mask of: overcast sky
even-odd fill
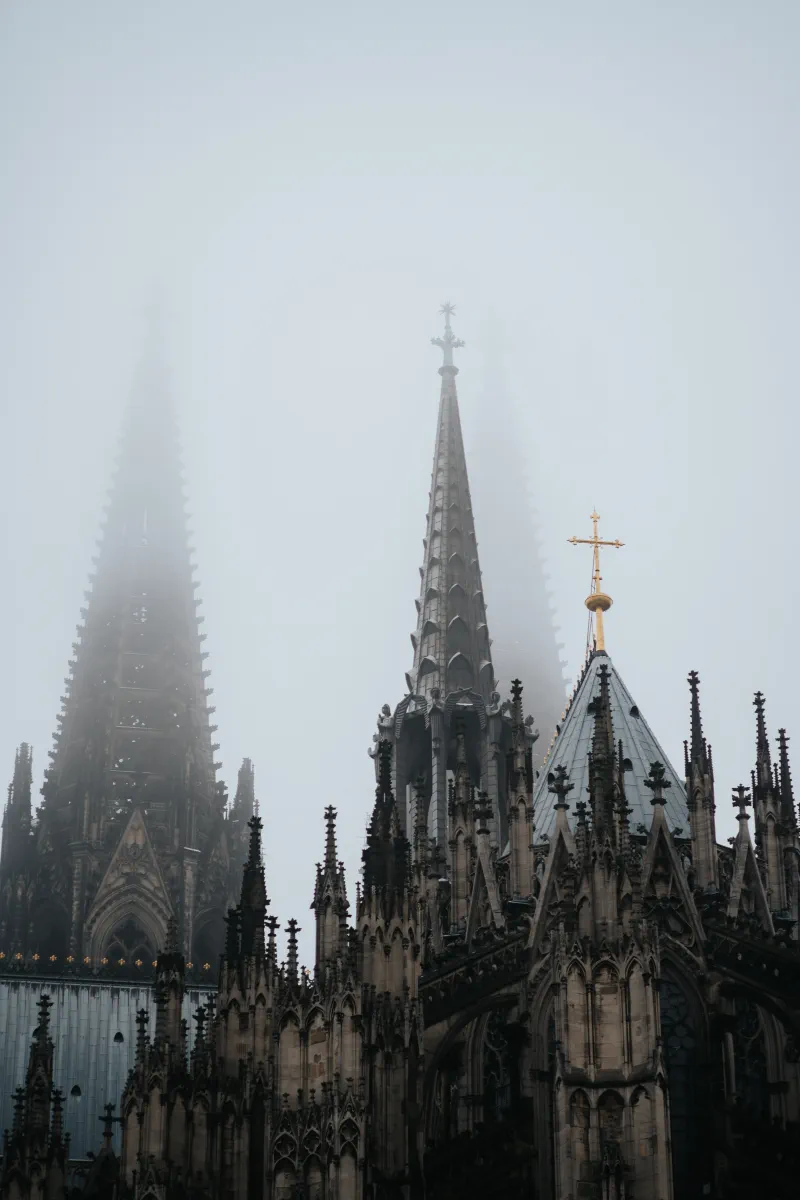
[[[10,777],[16,743],[32,741],[38,782],[46,760],[121,420],[143,345],[144,312],[155,284],[167,298],[166,342],[182,431],[225,779],[232,788],[241,756],[252,755],[265,824],[269,892],[278,918],[299,917],[309,958],[314,864],[323,851],[323,807],[335,803],[352,897],[374,782],[367,754],[379,705],[400,700],[409,667],[438,397],[437,307],[447,298],[457,304],[461,402],[468,457],[494,377],[504,380],[528,463],[569,676],[583,660],[589,561],[565,539],[588,534],[595,504],[606,536],[626,542],[603,567],[615,604],[605,623],[609,652],[677,768],[688,727],[687,670],[700,671],[706,732],[715,747],[719,839],[734,834],[729,788],[748,779],[754,756],[753,691],[764,690],[771,737],[784,724],[800,743],[797,674],[798,132],[800,8],[795,0],[573,3],[321,2],[5,0],[0,9],[0,384],[5,585],[0,591],[0,621],[7,643],[0,723],[0,770]],[[505,584],[499,570],[484,580],[492,633],[492,595]]]

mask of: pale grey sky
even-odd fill
[[[0,718],[0,771],[10,775],[16,743],[33,741],[39,777],[47,756],[123,409],[143,342],[143,312],[155,282],[168,298],[167,344],[182,429],[225,778],[232,787],[241,756],[252,755],[266,827],[269,891],[281,922],[295,914],[309,932],[314,863],[323,850],[322,807],[335,803],[352,896],[373,783],[367,752],[379,704],[400,699],[408,666],[438,398],[437,306],[455,301],[466,452],[492,370],[502,373],[519,418],[570,675],[583,657],[588,559],[565,538],[586,535],[595,504],[605,533],[627,543],[606,562],[608,649],[649,722],[679,768],[687,725],[687,670],[700,671],[706,731],[715,749],[720,837],[734,833],[729,788],[748,777],[754,754],[752,691],[765,691],[771,736],[784,724],[800,743],[794,618],[799,584],[796,549],[799,6],[793,2],[448,3],[139,2],[7,0],[0,10],[0,343],[6,584],[0,593],[0,616],[9,644]],[[489,327],[501,329],[502,362],[491,362]],[[499,577],[485,579],[490,625]]]

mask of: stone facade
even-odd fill
[[[605,650],[591,651],[541,768],[534,765],[535,727],[518,680],[502,702],[495,686],[457,403],[448,305],[439,420],[413,663],[404,699],[380,712],[374,746],[376,795],[352,906],[337,850],[334,809],[324,810],[324,853],[311,888],[316,960],[308,971],[298,962],[297,921],[289,920],[287,960],[280,963],[261,853],[261,819],[251,815],[240,889],[228,912],[216,994],[185,1019],[190,947],[178,911],[166,912],[154,980],[155,1011],[137,1014],[134,1063],[115,1108],[102,1115],[104,1148],[79,1177],[70,1169],[45,1002],[0,1174],[0,1197],[83,1194],[141,1200],[440,1200],[539,1197],[543,1200],[689,1200],[795,1196],[800,1168],[800,836],[785,731],[780,731],[773,763],[764,696],[755,696],[755,765],[750,788],[736,788],[739,833],[730,845],[717,843],[715,771],[701,721],[698,677],[691,673],[689,732],[682,775],[675,772]],[[23,794],[30,772],[26,749],[16,763],[11,828],[27,831]],[[126,827],[146,858],[149,821],[133,807]],[[156,852],[148,860],[147,889],[157,889]],[[21,973],[31,960],[29,945],[13,956]]]

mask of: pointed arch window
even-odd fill
[[[766,1042],[763,1019],[760,1009],[751,1001],[737,997],[735,1004],[734,1058],[735,1086],[737,1099],[748,1113],[762,1120],[770,1120],[770,1096],[768,1078]]]
[[[679,979],[668,965],[663,974],[659,990],[662,1036],[669,1083],[670,1115],[674,1188],[676,1196],[684,1196],[689,1200],[700,1200],[704,1186],[711,1178],[706,1150],[712,1141],[708,1127],[710,1104],[705,1092],[704,1080],[708,1075],[701,1070],[702,1023],[690,1000],[684,981]]]
[[[504,1011],[495,1010],[489,1014],[484,1026],[482,1050],[483,1102],[485,1122],[499,1122],[506,1116],[511,1104],[511,1058],[507,1035],[507,1026]]]
[[[116,964],[122,959],[127,963],[133,963],[139,960],[143,962],[150,962],[156,958],[155,951],[147,935],[132,916],[115,929],[103,955]]]

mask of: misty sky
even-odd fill
[[[586,534],[596,504],[605,534],[627,544],[605,562],[604,583],[616,601],[606,623],[608,647],[629,688],[678,769],[688,725],[687,670],[700,671],[706,731],[715,749],[719,839],[734,834],[729,788],[748,779],[754,756],[753,691],[764,690],[771,737],[784,724],[800,746],[795,618],[800,577],[796,559],[799,4],[792,2],[447,3],[138,2],[8,0],[0,8],[0,383],[5,585],[0,591],[0,616],[7,644],[0,724],[0,772],[10,777],[16,743],[32,741],[38,782],[47,758],[125,402],[143,349],[147,299],[160,287],[168,311],[165,336],[182,433],[225,780],[233,787],[240,757],[252,755],[265,825],[268,888],[281,923],[297,915],[309,959],[314,864],[323,851],[323,807],[335,803],[352,896],[374,782],[367,754],[380,704],[401,699],[411,651],[438,396],[437,307],[455,301],[466,454],[494,379],[503,379],[517,411],[570,676],[584,657],[589,560],[565,539]],[[484,578],[492,635],[492,598],[504,579]]]

